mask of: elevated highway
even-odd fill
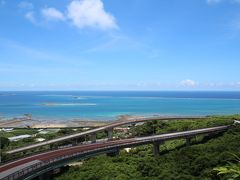
[[[6,152],[8,154],[12,154],[29,150],[35,148],[60,142],[68,140],[77,138],[88,135],[91,135],[91,140],[92,142],[96,142],[96,133],[99,132],[103,131],[107,131],[109,141],[110,139],[111,141],[113,134],[113,128],[120,126],[131,124],[135,124],[137,123],[150,121],[157,120],[191,120],[195,119],[195,120],[199,119],[203,119],[207,117],[197,116],[181,116],[179,117],[157,117],[137,118],[132,118],[126,121],[120,121],[114,122],[105,126],[104,126],[86,131],[70,135],[65,136],[63,137],[57,138],[39,143],[27,146],[21,148],[17,148]]]
[[[83,159],[89,157],[104,153],[109,153],[118,151],[123,148],[129,147],[133,147],[146,144],[154,144],[154,148],[155,152],[159,153],[159,144],[164,141],[181,138],[186,138],[186,139],[202,134],[206,134],[217,133],[222,132],[227,130],[231,126],[217,126],[219,127],[206,128],[187,131],[171,133],[164,134],[151,136],[134,138],[102,142],[91,144],[81,145],[63,149],[55,150],[28,157],[0,166],[0,179],[6,180],[23,179],[31,179],[35,177],[40,176],[45,173],[69,163],[70,162]]]

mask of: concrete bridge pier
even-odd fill
[[[49,146],[50,150],[53,150],[54,148],[54,144],[50,144]]]
[[[52,180],[54,175],[60,173],[62,168],[58,168],[51,170],[45,173],[40,175],[36,178],[33,179],[44,180]]]
[[[108,140],[112,140],[113,138],[113,128],[107,130]]]
[[[159,156],[160,154],[160,144],[162,143],[158,142],[153,142],[153,153],[155,157]]]
[[[85,141],[86,141],[86,137],[80,137],[76,138],[76,140],[77,144],[81,143]]]
[[[96,133],[94,133],[90,135],[90,139],[91,143],[96,143]]]
[[[52,179],[51,175],[52,177],[52,171],[48,171],[50,172],[47,172],[43,174],[42,173],[39,177],[38,175],[38,180],[51,180]]]
[[[106,155],[111,157],[119,155],[119,151],[120,153],[119,149],[117,149],[111,152],[107,153],[108,154]]]
[[[73,139],[72,138],[71,143],[74,147],[75,146],[79,143],[78,142],[77,138]]]

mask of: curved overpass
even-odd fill
[[[47,152],[25,158],[0,166],[0,178],[5,180],[10,179],[31,179],[51,170],[62,166],[69,163],[69,162],[78,160],[97,155],[97,154],[113,152],[123,148],[130,147],[152,143],[158,143],[164,141],[181,138],[188,138],[192,137],[196,135],[205,134],[216,133],[226,131],[231,126],[219,126],[217,127],[207,128],[187,131],[171,133],[164,134],[144,137],[132,138],[128,139],[116,140],[104,142],[91,144],[81,145],[68,148],[57,150]]]
[[[39,143],[27,146],[21,148],[17,148],[13,150],[8,151],[5,153],[11,154],[20,152],[43,146],[48,145],[55,143],[72,139],[77,138],[83,136],[90,135],[94,135],[95,141],[96,139],[96,133],[99,132],[104,131],[108,131],[108,138],[111,139],[112,139],[113,128],[116,127],[129,124],[134,124],[142,122],[150,121],[155,120],[186,120],[199,119],[203,119],[207,117],[197,116],[189,116],[185,117],[183,116],[181,117],[157,117],[139,118],[133,118],[129,120],[126,121],[114,122],[105,126],[104,126],[86,131],[70,135],[65,136],[63,137],[57,138]]]

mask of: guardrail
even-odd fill
[[[24,151],[31,149],[37,148],[38,147],[47,145],[55,143],[72,139],[88,135],[106,130],[119,126],[125,125],[128,124],[132,124],[140,122],[158,120],[184,120],[199,119],[203,119],[207,117],[197,116],[185,116],[187,117],[182,116],[178,117],[173,116],[171,117],[151,117],[137,118],[133,118],[127,121],[114,122],[105,126],[100,127],[86,131],[61,137],[54,139],[49,140],[35,144],[30,145],[25,147],[18,148],[13,150],[10,150],[5,153],[10,154],[12,154]]]
[[[14,180],[24,176],[25,175],[26,175],[33,172],[35,170],[42,168],[44,168],[49,165],[53,163],[58,162],[58,161],[67,159],[79,156],[79,155],[90,154],[94,154],[94,152],[98,151],[102,151],[107,150],[113,148],[112,146],[106,146],[108,147],[97,148],[93,150],[88,150],[83,152],[79,152],[68,155],[64,155],[53,159],[48,160],[50,161],[40,162],[35,164],[22,169],[15,172],[3,178],[2,180]]]
[[[221,132],[226,130],[231,127],[229,126],[221,126],[219,127],[208,128],[202,129],[194,130],[183,132],[171,133],[170,132],[168,136],[163,135],[165,134],[141,138],[133,138],[131,142],[129,138],[126,142],[123,141],[118,144],[108,145],[105,147],[96,148],[92,150],[86,150],[82,152],[78,152],[71,154],[69,154],[54,158],[44,162],[40,162],[22,169],[15,172],[3,178],[3,180],[14,180],[22,177],[32,173],[36,170],[39,169],[41,172],[41,169],[46,169],[47,166],[56,167],[51,164],[61,161],[66,161],[69,159],[76,159],[77,157],[84,158],[86,155],[91,156],[101,153],[111,151],[115,149],[121,149],[121,148],[134,146],[146,144],[158,141],[163,141],[173,139],[188,137],[203,134],[210,133],[214,133]]]

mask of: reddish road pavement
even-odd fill
[[[128,147],[135,145],[138,145],[150,143],[157,141],[163,141],[167,140],[187,137],[201,134],[212,133],[223,131],[227,130],[230,126],[218,126],[220,127],[207,128],[188,131],[178,132],[151,136],[135,138],[119,140],[103,142],[96,143],[92,144],[88,144],[71,147],[68,148],[51,151],[28,157],[0,166],[0,179],[8,175],[18,171],[26,167],[22,165],[27,165],[30,163],[35,163],[33,162],[39,163],[46,164],[55,159],[68,156],[71,156],[77,153],[86,153],[90,151],[94,152],[94,151],[98,150],[102,150],[103,151],[107,149],[108,150],[119,148]]]
[[[202,119],[206,117],[189,116],[183,117],[185,116],[179,117],[156,117],[138,118],[133,118],[129,120],[126,121],[114,122],[108,125],[93,129],[79,133],[74,134],[50,140],[35,144],[12,150],[6,152],[9,154],[11,154],[24,151],[35,148],[51,144],[55,143],[72,139],[92,134],[114,128],[120,126],[130,124],[143,122],[155,120],[181,120]]]

